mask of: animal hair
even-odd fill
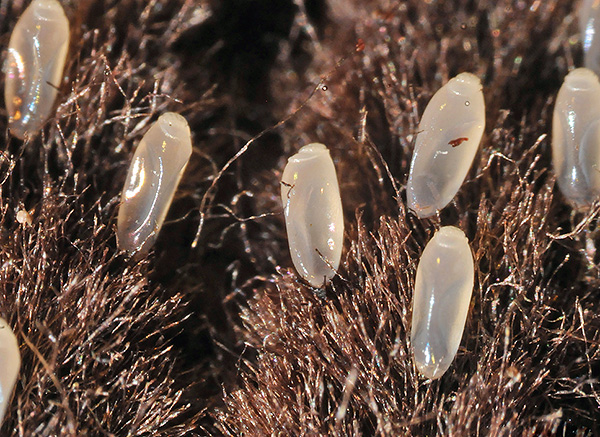
[[[196,0],[63,0],[71,26],[71,44],[55,111],[38,136],[23,142],[9,135],[5,109],[0,115],[0,131],[5,132],[0,165],[0,314],[16,332],[23,363],[1,435],[162,435],[490,435],[599,434],[600,402],[600,286],[597,224],[600,204],[577,210],[559,193],[551,163],[551,116],[557,92],[568,70],[584,64],[576,13],[580,2],[525,0]],[[434,218],[420,220],[406,208],[406,184],[420,118],[433,92],[463,70],[481,77],[486,105],[486,131],[472,167],[454,200]],[[441,225],[458,225],[469,238],[476,266],[475,287],[459,351],[447,374],[430,382],[416,372],[409,339],[415,272],[423,247]],[[328,145],[338,171],[346,228],[341,267],[332,282],[320,291],[305,285],[293,268],[287,244],[280,193],[281,173],[288,157],[312,141]],[[154,250],[144,259],[130,259],[116,248],[115,229],[120,194],[133,150],[152,122],[166,110],[181,113],[191,126],[194,151]],[[28,0],[0,0],[0,30],[4,47]]]

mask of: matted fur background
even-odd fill
[[[399,2],[384,0],[66,0],[62,1],[71,24],[71,47],[55,113],[39,137],[24,143],[7,134],[5,110],[0,117],[0,131],[4,132],[0,165],[0,313],[16,331],[22,354],[22,369],[1,435],[464,435],[599,434],[600,409],[600,287],[597,218],[600,208],[574,212],[557,189],[551,166],[550,123],[554,99],[566,71],[583,63],[576,23],[578,2],[563,0],[412,0]],[[405,185],[419,118],[432,94],[451,77],[466,70],[483,79],[488,125],[476,160],[455,201],[433,220],[419,220],[405,208]],[[466,231],[476,260],[476,286],[462,343],[453,365],[441,379],[431,383],[418,375],[411,360],[409,334],[414,277],[419,255],[436,228],[450,223]],[[345,212],[346,238],[340,275],[322,292],[299,283],[289,256],[279,195],[281,173],[288,156],[313,140],[327,144],[336,163]],[[114,230],[120,192],[134,148],[152,121],[167,110],[180,112],[190,122],[195,150],[153,254],[142,260],[130,260],[117,251]],[[6,49],[12,28],[29,1],[0,0],[1,46]],[[28,210],[32,222],[17,223],[17,211]]]

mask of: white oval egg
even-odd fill
[[[0,424],[2,423],[8,406],[10,402],[13,390],[17,380],[21,363],[21,359],[19,347],[17,339],[15,335],[4,319],[0,318]]]
[[[453,199],[463,182],[470,168],[482,138],[485,126],[485,106],[480,79],[469,73],[461,73],[437,91],[428,104],[419,124],[407,187],[407,199],[409,208],[422,218],[431,216],[444,207]]]
[[[282,176],[282,190],[281,194],[291,257],[295,267],[302,277],[315,287],[322,287],[326,281],[334,276],[339,265],[343,245],[344,225],[342,205],[336,171],[328,150],[324,144],[314,143],[301,148],[299,152],[289,159]]]
[[[57,0],[34,0],[26,9],[17,22],[9,41],[7,58],[4,65],[5,77],[5,102],[9,118],[9,128],[12,135],[22,139],[36,134],[51,113],[62,79],[69,43],[69,23],[62,7]]]
[[[583,0],[579,10],[579,24],[584,54],[584,66],[600,75],[600,0]]]
[[[117,239],[119,247],[131,254],[137,252],[144,254],[151,248],[157,237],[172,201],[175,192],[192,152],[191,135],[187,121],[180,115],[172,112],[163,114],[150,128],[143,137],[136,149],[127,175],[122,194],[117,221]]]
[[[580,68],[572,71],[566,76],[557,96],[553,115],[552,136],[552,151],[553,165],[559,188],[568,200],[578,206],[590,204],[600,196],[600,82],[597,75],[592,71],[586,68]]]
[[[468,241],[462,230],[452,226],[447,226],[439,229],[425,247],[418,264],[413,301],[411,339],[415,363],[420,373],[431,379],[437,379],[445,373],[453,361],[461,341],[474,285],[474,261]]]

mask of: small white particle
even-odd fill
[[[19,210],[17,213],[16,218],[17,222],[21,224],[26,224],[30,226],[34,223],[33,222],[31,215],[25,210]]]

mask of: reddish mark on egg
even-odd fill
[[[453,147],[457,147],[463,143],[463,142],[468,141],[468,138],[466,137],[460,137],[450,141],[447,143]]]
[[[363,39],[362,38],[358,38],[355,48],[356,52],[360,52],[364,50],[365,48],[365,43]]]

